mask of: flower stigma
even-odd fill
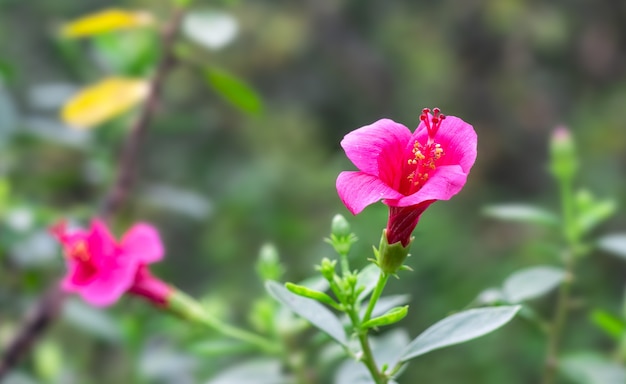
[[[426,126],[428,134],[428,140],[425,145],[420,143],[416,140],[413,146],[412,152],[414,157],[408,160],[408,164],[415,166],[415,170],[407,176],[408,180],[412,182],[413,186],[417,190],[422,187],[425,182],[429,179],[429,173],[436,169],[436,162],[445,154],[440,144],[434,142],[434,138],[442,122],[446,116],[440,113],[440,108],[434,108],[431,115],[431,109],[425,108],[419,118]]]

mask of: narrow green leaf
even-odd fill
[[[603,250],[626,259],[626,233],[620,233],[616,234],[607,235],[598,240],[598,247]]]
[[[577,226],[582,233],[586,233],[593,229],[598,225],[610,218],[617,210],[617,203],[612,199],[597,200],[588,190],[581,190],[576,194],[577,216]]]
[[[612,314],[602,310],[594,310],[591,315],[591,319],[595,325],[601,329],[607,334],[612,337],[617,341],[621,340],[622,335],[626,330],[626,324],[623,320],[616,316]]]
[[[261,98],[256,91],[240,78],[223,70],[215,68],[205,68],[205,78],[208,83],[223,99],[242,111],[251,115],[258,115],[262,113],[263,107]]]
[[[482,212],[485,216],[501,220],[543,225],[555,227],[559,225],[559,218],[553,213],[544,209],[529,205],[512,203],[512,204],[491,205],[483,208]]]
[[[266,281],[266,288],[269,294],[278,301],[286,306],[294,312],[309,321],[316,327],[326,333],[342,345],[347,345],[347,338],[342,324],[336,316],[329,310],[315,300],[299,296],[291,292],[285,287],[274,281]]]
[[[626,383],[626,370],[621,366],[614,362],[610,361],[601,355],[585,352],[562,357],[559,362],[559,368],[562,373],[575,383],[582,384],[609,384]]]
[[[499,328],[510,321],[521,308],[521,306],[512,306],[492,307],[472,309],[455,314],[440,321],[429,328],[415,339],[407,346],[402,354],[401,361],[406,361],[434,350],[468,341],[485,335]]]
[[[558,286],[562,282],[566,276],[565,271],[559,268],[548,266],[537,266],[521,270],[514,273],[506,279],[503,285],[503,293],[508,302],[513,303],[519,303],[539,297],[547,293]]]

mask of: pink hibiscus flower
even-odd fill
[[[367,206],[380,200],[390,207],[386,233],[388,244],[399,242],[405,247],[409,245],[413,231],[425,209],[437,200],[447,200],[459,192],[465,184],[468,174],[475,161],[477,152],[477,136],[471,125],[456,117],[442,115],[436,107],[432,112],[428,109],[424,109],[420,117],[421,122],[413,134],[405,126],[388,119],[382,119],[347,134],[341,144],[347,156],[360,171],[343,172],[338,176],[336,184],[339,196],[351,213],[358,214]]]
[[[129,292],[143,296],[156,303],[163,304],[171,288],[148,273],[146,265],[162,259],[164,251],[158,232],[150,225],[141,223],[134,225],[123,237],[120,243],[117,243],[103,222],[95,219],[88,230],[79,229],[74,231],[68,231],[64,222],[56,225],[50,230],[63,246],[69,271],[61,283],[63,291],[79,293],[85,300],[95,306],[108,306],[117,301],[124,293]]]

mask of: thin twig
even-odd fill
[[[180,9],[175,12],[163,31],[162,39],[163,43],[163,55],[150,82],[149,94],[142,108],[125,141],[121,158],[117,170],[117,177],[110,189],[100,210],[100,215],[105,221],[109,221],[125,202],[132,186],[135,175],[137,157],[141,140],[156,111],[163,82],[175,62],[173,46],[185,10]],[[22,326],[0,356],[0,381],[13,368],[52,324],[56,319],[66,295],[57,283],[38,301],[24,321]]]
[[[164,30],[163,37],[164,54],[158,65],[156,72],[151,82],[148,96],[143,108],[131,131],[125,143],[118,167],[117,179],[105,199],[101,212],[102,219],[108,220],[123,204],[126,200],[134,181],[137,157],[141,140],[157,108],[163,81],[175,62],[175,57],[172,49],[176,34],[182,18],[183,10],[178,10]]]

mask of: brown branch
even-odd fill
[[[118,175],[115,183],[106,197],[101,212],[102,218],[108,221],[113,214],[118,211],[126,200],[134,181],[136,164],[139,146],[142,138],[157,108],[162,85],[169,71],[172,67],[175,61],[174,53],[172,49],[176,34],[182,18],[183,12],[180,10],[176,12],[171,21],[164,30],[163,37],[164,54],[158,66],[155,74],[151,82],[149,94],[142,110],[138,118],[132,128],[124,147],[121,159],[118,168]]]
[[[100,215],[105,221],[109,221],[125,202],[131,190],[135,176],[136,163],[141,140],[157,108],[161,90],[164,80],[175,62],[173,48],[174,42],[184,14],[184,10],[178,9],[163,30],[162,38],[163,46],[163,54],[157,66],[156,71],[150,82],[150,88],[146,101],[130,131],[125,141],[121,158],[117,170],[117,177],[110,189],[100,210]],[[65,298],[65,294],[57,283],[39,300],[24,320],[23,325],[6,347],[0,359],[0,381],[20,360],[55,321]]]

